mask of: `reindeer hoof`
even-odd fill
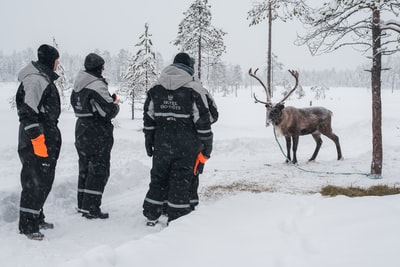
[[[344,159],[344,157],[341,157],[337,159],[343,161]]]

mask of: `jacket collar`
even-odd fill
[[[32,62],[33,66],[39,70],[39,72],[41,72],[45,74],[45,75],[49,77],[49,79],[53,82],[59,78],[59,75],[55,72],[50,69],[50,68],[43,64],[37,61],[36,62]]]

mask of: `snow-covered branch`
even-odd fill
[[[392,20],[390,20],[384,21],[382,19],[381,24],[381,29],[384,30],[392,30],[396,32],[400,33],[400,21]]]

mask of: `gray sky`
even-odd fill
[[[128,49],[133,53],[139,37],[144,31],[144,25],[147,21],[150,25],[149,30],[152,35],[154,50],[161,52],[167,64],[179,49],[170,42],[176,38],[179,24],[183,18],[183,14],[191,4],[193,0],[0,0],[1,4],[0,15],[0,49],[7,54],[30,47],[35,49],[42,43],[52,44],[52,37],[55,36],[59,46],[60,52],[81,53],[85,55],[97,49],[109,51],[115,55],[121,49]],[[225,62],[235,64],[240,64],[244,70],[250,67],[263,67],[266,63],[267,35],[267,23],[263,22],[259,25],[248,27],[247,11],[251,9],[254,0],[208,0],[212,7],[213,25],[227,32],[224,40],[227,47],[227,53],[222,57]],[[353,68],[368,60],[358,52],[349,48],[322,56],[312,57],[306,47],[298,47],[293,44],[297,31],[302,28],[294,22],[286,23],[276,22],[273,27],[273,51],[286,68],[295,69],[308,69],[333,68],[340,69]]]

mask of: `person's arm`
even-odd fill
[[[194,94],[193,115],[195,126],[199,140],[200,140],[203,146],[202,153],[206,158],[209,158],[211,154],[213,145],[213,133],[211,127],[210,114],[206,97],[203,90],[195,90]]]
[[[145,146],[147,154],[150,158],[153,154],[154,150],[154,136],[156,125],[154,118],[154,108],[153,101],[151,97],[150,90],[147,94],[147,97],[144,104],[143,120],[144,126],[143,131],[145,135]]]
[[[96,110],[101,117],[105,118],[110,120],[116,117],[116,116],[119,112],[119,107],[118,102],[116,102],[110,94],[108,90],[107,85],[103,82],[99,80],[94,83],[90,86],[87,88],[93,89],[90,87],[94,87],[94,92],[90,101],[91,104]]]
[[[24,130],[27,135],[31,140],[32,145],[33,149],[35,155],[42,157],[48,157],[47,148],[45,143],[45,139],[43,127],[40,122],[39,117],[39,108],[40,108],[44,92],[48,85],[48,83],[44,83],[44,81],[39,81],[40,77],[31,75],[31,76],[26,78],[20,85],[17,92],[17,104],[19,120],[22,125]]]

